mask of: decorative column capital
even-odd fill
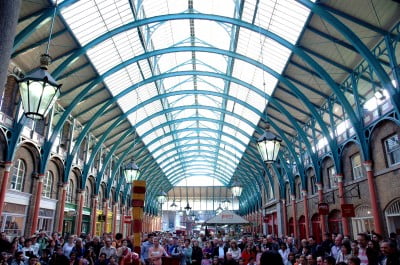
[[[323,190],[323,186],[322,183],[316,183],[317,190],[319,191]]]
[[[93,194],[92,196],[92,200],[93,199],[97,201],[98,199],[98,195],[97,194]]]
[[[301,192],[303,197],[307,197],[307,190],[303,189]]]
[[[369,161],[364,161],[363,163],[364,167],[367,172],[370,171],[372,171],[372,168],[373,164],[371,160],[367,160]]]
[[[7,161],[3,163],[3,165],[5,169],[5,171],[10,172],[11,168],[13,164],[12,161]]]
[[[282,204],[285,205],[286,205],[286,200],[285,199],[281,199]]]
[[[62,183],[58,186],[62,188],[61,189],[66,191],[68,187],[68,183],[64,182]]]
[[[296,200],[296,196],[293,194],[291,194],[290,197],[292,201],[295,201]]]
[[[336,174],[337,181],[338,183],[342,183],[343,181],[343,174]]]
[[[38,182],[43,183],[44,178],[45,174],[41,174],[43,173],[37,175],[38,177]]]
[[[78,192],[80,195],[84,196],[86,191],[84,190],[86,189],[79,189]]]

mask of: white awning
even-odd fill
[[[205,224],[245,224],[249,223],[247,220],[236,214],[231,211],[226,210],[224,211],[223,211],[218,215],[206,221]]]

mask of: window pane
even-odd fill
[[[386,155],[388,163],[389,167],[390,166],[400,163],[400,146],[399,139],[397,134],[394,135],[386,139],[385,142]]]
[[[24,162],[20,159],[18,159],[14,165],[13,175],[12,176],[10,185],[10,189],[21,191],[22,191],[23,182],[24,180],[25,170],[25,166]]]

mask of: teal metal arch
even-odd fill
[[[67,59],[53,72],[53,76],[56,76],[76,58],[83,54],[86,50],[121,32],[151,23],[164,22],[170,20],[192,19],[211,20],[218,22],[231,24],[245,28],[263,35],[275,41],[289,49],[301,58],[314,69],[329,86],[336,95],[348,115],[352,125],[356,128],[356,132],[359,139],[364,139],[360,127],[361,123],[355,114],[350,104],[345,96],[337,85],[327,72],[300,47],[296,46],[279,36],[267,30],[249,23],[236,19],[214,15],[208,15],[196,13],[191,13],[189,14],[178,14],[158,16],[141,20],[138,20],[115,29],[93,40],[84,47],[76,52]],[[335,162],[335,167],[337,168],[337,172],[341,172],[340,161],[336,153],[337,145],[333,148],[331,146]],[[327,138],[329,143],[335,142],[331,138],[329,132],[324,132],[324,136]],[[364,148],[361,149],[365,152]]]
[[[168,48],[163,50],[155,51],[152,53],[145,54],[148,56],[170,52],[189,51],[194,51],[192,50],[198,51],[211,52],[229,56],[246,61],[247,62],[257,66],[265,70],[293,89],[299,91],[298,89],[294,88],[294,85],[277,73],[271,69],[264,65],[263,65],[256,61],[241,55],[227,51],[221,50],[215,48],[201,47],[176,47],[174,48]],[[299,126],[295,126],[298,132],[302,138],[308,150],[314,165],[317,165],[316,157],[313,154],[311,147],[306,136],[302,130]],[[113,68],[103,75],[103,78],[121,69],[130,63],[138,60],[142,58],[134,57],[136,58],[131,59]],[[95,117],[97,117],[101,115],[101,113],[96,113]],[[291,116],[286,115],[293,123],[294,119],[289,118]],[[107,107],[105,104],[101,109],[106,109]],[[97,120],[93,118],[92,121]],[[280,106],[281,110],[283,108]],[[104,102],[99,103],[103,104]],[[113,102],[115,101],[113,98]]]
[[[109,134],[111,132],[111,128],[115,127],[114,126],[110,126],[109,130],[107,130],[107,133],[103,135],[103,138],[102,139],[106,140],[105,136]],[[124,117],[123,116],[115,122],[113,123],[115,124],[119,124],[117,123],[122,122],[122,119],[126,117]],[[89,160],[93,162],[94,156],[95,154],[98,150],[96,152],[92,152],[93,159],[91,159]],[[103,141],[99,141],[98,145],[100,148],[100,144],[101,145]],[[124,116],[129,114],[131,112],[126,112]],[[252,109],[254,110],[257,114],[257,110]],[[193,93],[193,91],[190,91],[190,93]],[[135,111],[135,109],[132,109],[132,111]],[[200,92],[203,93],[204,93],[204,91]],[[261,92],[259,91],[259,93],[263,93]],[[164,95],[166,94],[162,95],[162,96],[166,96]],[[233,99],[231,98],[231,100],[235,100]],[[272,101],[273,101],[272,97],[271,100]],[[259,115],[261,116],[260,113]]]

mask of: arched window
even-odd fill
[[[98,210],[102,210],[103,208],[103,194],[102,190],[100,190],[98,195],[98,199],[97,208]]]
[[[74,188],[74,184],[72,180],[70,178],[69,183],[67,187],[66,198],[66,200],[67,202],[72,203],[73,199]]]
[[[313,196],[317,191],[316,180],[316,176],[311,176],[310,179],[310,191]]]
[[[13,174],[11,180],[10,189],[20,191],[22,191],[26,168],[24,161],[20,159],[18,159],[14,164]]]
[[[84,207],[90,207],[90,198],[89,189],[86,185],[85,190],[85,196],[84,203]]]
[[[43,189],[42,196],[47,198],[51,198],[52,189],[53,181],[53,175],[51,171],[47,171],[45,176],[43,180]]]

